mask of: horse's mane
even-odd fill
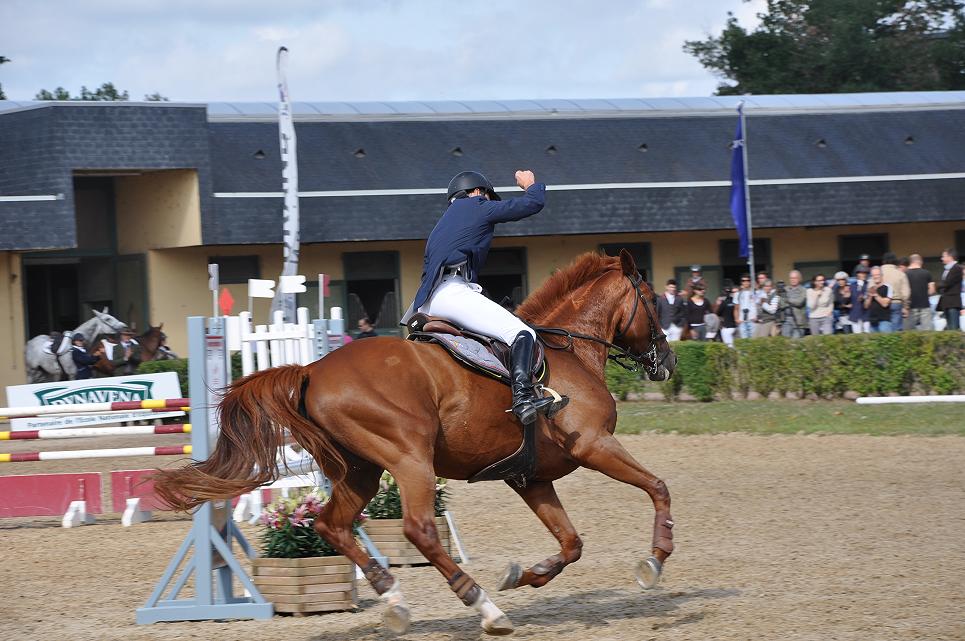
[[[515,312],[522,318],[532,321],[543,318],[559,306],[561,300],[581,286],[609,270],[620,268],[620,259],[597,252],[587,252],[576,257],[570,265],[554,273],[535,291],[520,304]]]

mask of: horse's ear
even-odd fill
[[[637,268],[634,259],[628,250],[624,248],[620,252],[620,258],[622,270],[625,275],[629,277],[635,276],[637,272]]]

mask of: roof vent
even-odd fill
[[[450,150],[450,154],[453,156],[458,157],[462,157],[463,155],[463,150],[458,146]]]
[[[366,157],[366,153],[364,149],[362,148],[358,148],[352,153],[355,157],[360,159]]]
[[[637,150],[642,153],[646,153],[648,150],[648,145],[645,143],[643,143],[638,146]]]
[[[548,155],[555,155],[558,151],[557,147],[554,145],[550,145],[545,150]]]
[[[910,135],[904,140],[904,144],[909,145],[915,144],[915,140],[913,136]]]
[[[822,148],[822,149],[827,147],[827,143],[825,139],[821,138],[816,141],[815,144],[818,148]]]
[[[266,156],[265,152],[263,150],[259,149],[253,155],[254,158],[260,160],[265,158]]]

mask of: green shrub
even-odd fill
[[[618,398],[625,398],[627,393],[659,388],[670,401],[685,391],[701,401],[744,396],[753,391],[765,397],[774,392],[781,396],[790,394],[804,397],[839,398],[849,391],[865,395],[924,393],[950,394],[965,391],[965,335],[958,332],[901,332],[890,334],[812,336],[801,339],[777,337],[735,341],[735,349],[728,348],[721,343],[688,341],[671,344],[679,360],[671,380],[658,384],[649,383],[642,372],[627,372],[610,364],[607,369],[607,385]]]
[[[182,396],[182,398],[189,398],[188,381],[188,359],[174,359],[170,360],[146,361],[141,363],[138,367],[137,372],[147,374],[167,372],[172,371],[177,373]]]

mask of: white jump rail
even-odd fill
[[[893,404],[909,404],[932,403],[961,403],[965,402],[965,395],[935,395],[931,396],[909,396],[887,397],[858,397],[855,403],[866,405]]]

